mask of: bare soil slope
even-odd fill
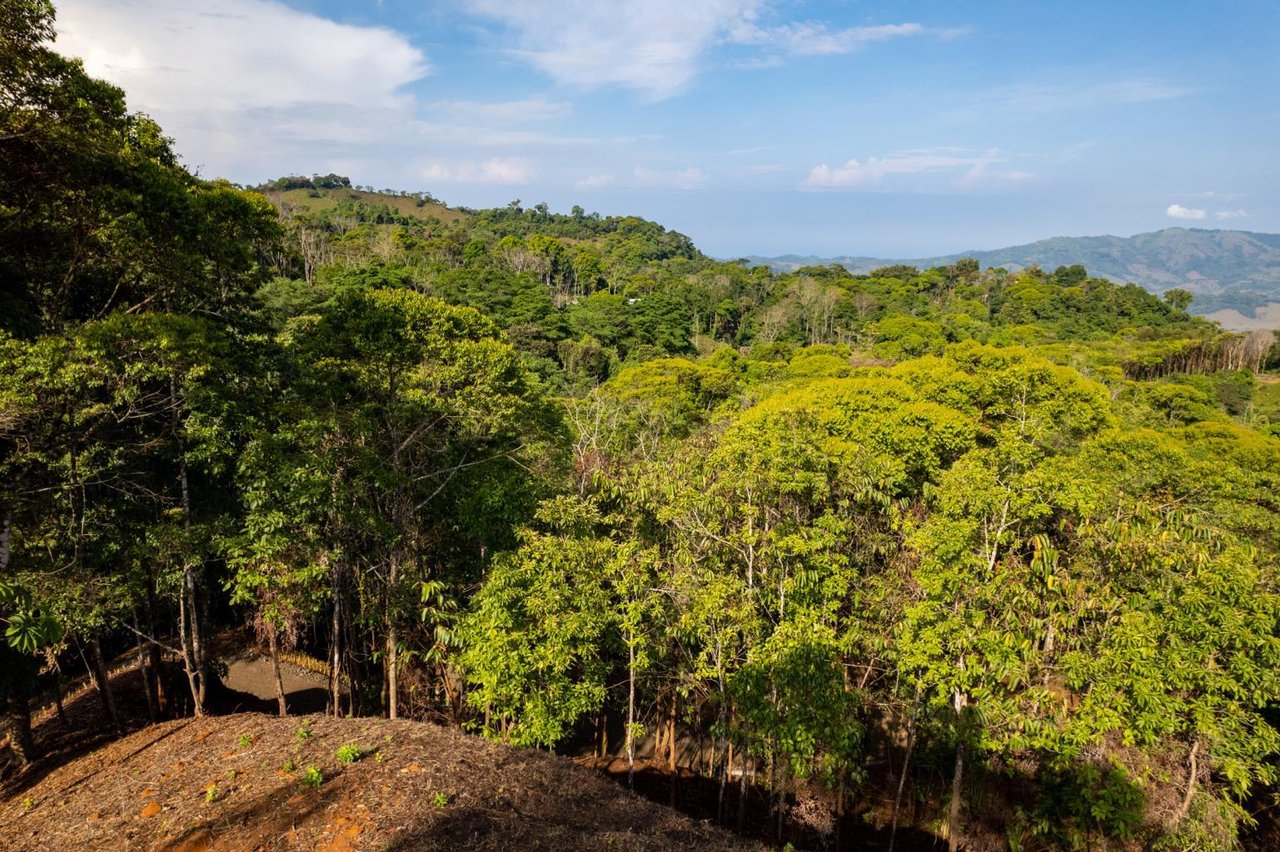
[[[564,758],[506,747],[449,729],[416,722],[367,719],[335,720],[317,716],[285,718],[248,713],[158,724],[102,746],[52,770],[9,779],[0,802],[0,846],[7,850],[138,849],[301,849],[658,850],[694,848],[712,850],[758,848],[632,794]],[[312,787],[304,782],[309,766],[319,770],[324,780]],[[354,761],[342,762],[338,751],[345,746]]]

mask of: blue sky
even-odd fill
[[[919,256],[1004,246],[1056,235],[1129,234],[1175,225],[1280,232],[1280,2],[837,2],[790,0],[416,0],[286,0],[58,0],[59,50],[84,58],[89,71],[124,86],[132,108],[151,113],[173,137],[183,161],[203,175],[253,184],[282,174],[338,171],[358,184],[428,191],[449,203],[480,207],[522,201],[646,216],[690,235],[702,249],[718,256],[785,253]]]

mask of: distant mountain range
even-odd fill
[[[1267,305],[1280,302],[1280,235],[1228,230],[1170,228],[1125,238],[1112,236],[1051,238],[1024,245],[986,251],[973,251],[931,258],[891,259],[852,256],[824,258],[812,256],[750,257],[746,260],[788,272],[804,266],[840,263],[852,272],[867,272],[879,267],[902,263],[924,268],[946,265],[970,256],[983,267],[1003,267],[1014,271],[1034,264],[1051,271],[1059,266],[1082,264],[1090,274],[1122,282],[1133,282],[1157,294],[1173,288],[1183,288],[1195,294],[1192,310],[1238,328],[1280,325],[1280,311]]]

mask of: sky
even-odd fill
[[[124,87],[130,108],[157,118],[186,165],[202,176],[253,185],[282,175],[338,172],[360,185],[429,192],[451,205],[500,206],[512,201],[650,218],[691,236],[702,250],[719,257],[796,254],[914,257],[1007,246],[1059,235],[1129,235],[1174,226],[1280,232],[1280,2],[1273,0],[1074,2],[883,2],[772,0],[56,0],[60,52],[82,58],[89,72]]]

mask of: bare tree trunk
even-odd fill
[[[895,845],[899,814],[907,777],[909,773],[912,754],[915,743],[915,724],[920,696],[918,688],[916,694],[908,724],[907,737],[907,745],[902,768],[898,781],[892,810],[891,823],[891,833],[887,852],[893,852]]]
[[[387,625],[387,673],[388,711],[389,719],[398,719],[398,705],[397,638],[394,609],[392,602],[398,580],[398,559],[393,558],[390,571],[388,592]]]
[[[203,646],[200,635],[199,610],[196,604],[196,584],[193,565],[188,555],[184,556],[182,588],[179,594],[179,630],[181,634],[184,664],[193,699],[193,710],[196,717],[203,717],[206,691]],[[174,432],[178,447],[180,491],[184,530],[189,532],[191,525],[191,511],[188,472],[183,441],[178,434],[179,425],[175,414]],[[177,400],[176,378],[171,377],[171,394],[176,410]]]
[[[834,852],[842,852],[843,848],[843,832],[845,808],[846,791],[842,782],[838,791],[836,804],[834,842]]]
[[[25,692],[14,691],[0,701],[0,735],[7,737],[9,751],[15,764],[20,768],[30,763],[36,755],[32,734],[29,703]]]
[[[329,681],[330,698],[333,715],[335,719],[340,717],[340,685],[341,661],[340,650],[341,628],[341,609],[340,586],[336,567],[333,582],[333,606],[331,628],[331,645]]]
[[[272,663],[275,688],[278,702],[279,716],[284,717],[288,715],[287,703],[282,678],[279,649],[278,629],[274,622],[268,622],[268,639],[269,651]]]
[[[716,749],[716,758],[720,763],[717,805],[717,819],[722,819],[725,807],[725,795],[728,779],[728,767],[724,764],[727,750],[726,688],[723,669],[722,646],[718,638],[716,655],[717,669],[717,683],[720,701],[717,710],[717,720],[719,724],[719,738]]]
[[[732,772],[735,756],[739,757],[739,762],[743,763],[742,756],[736,753],[734,744],[731,740],[728,745],[724,770],[722,774],[720,785],[720,793],[717,804],[716,820],[722,824],[727,823],[728,813],[728,802],[726,793],[728,782]]]
[[[677,739],[677,707],[678,695],[673,688],[671,694],[667,724],[668,769],[670,774],[669,805],[674,808],[677,804],[678,790]]]
[[[1174,824],[1178,825],[1185,819],[1190,807],[1195,789],[1198,773],[1197,756],[1200,744],[1198,740],[1190,748],[1188,778],[1185,793],[1174,820]]]
[[[64,729],[70,729],[70,724],[64,706],[64,696],[61,670],[57,662],[56,656],[51,655],[51,665],[53,677],[55,707],[60,723]]]
[[[10,536],[12,521],[12,509],[6,505],[3,515],[3,519],[0,523],[0,574],[7,574],[8,565],[10,558]]]
[[[156,697],[152,689],[152,679],[148,667],[145,646],[135,610],[133,617],[138,670],[144,686],[144,691],[147,703],[148,717],[153,724],[158,720],[158,710],[156,702]]]
[[[631,640],[628,644],[629,659],[628,712],[627,716],[626,747],[628,767],[627,779],[628,789],[633,789],[634,763],[634,721],[635,699],[636,663],[633,631]]]
[[[147,622],[149,677],[148,689],[154,696],[158,714],[161,718],[167,714],[169,708],[163,678],[161,677],[162,657],[156,634],[155,619],[155,597],[154,578],[149,576],[147,583],[147,592],[145,600],[145,611]]]
[[[194,566],[188,565],[184,575],[184,583],[187,595],[188,619],[191,638],[191,650],[194,668],[197,675],[196,682],[198,690],[198,703],[202,708],[207,698],[207,654],[205,646],[198,603],[197,585]]]
[[[90,637],[90,645],[93,680],[103,702],[110,721],[116,733],[121,736],[124,734],[124,728],[118,711],[99,639],[96,634]]]
[[[788,783],[787,765],[774,757],[775,776],[777,783],[777,788],[775,796],[776,830],[776,841],[780,846],[783,841],[786,804],[786,790]]]
[[[184,570],[184,587],[179,594],[178,629],[181,649],[183,657],[183,666],[193,701],[193,715],[198,718],[205,716],[201,692],[197,682],[198,678],[192,647],[190,632],[188,628],[189,616],[187,603],[188,599],[185,587],[190,569],[188,565]]]
[[[957,748],[951,791],[949,814],[948,847],[949,852],[957,852],[960,847],[960,818],[964,760],[966,749],[966,744],[962,739]]]

